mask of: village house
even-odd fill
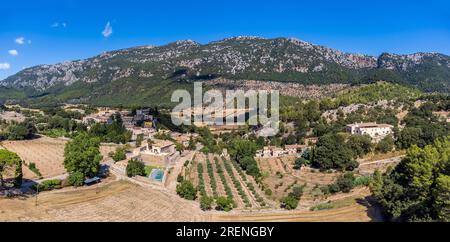
[[[440,118],[440,120],[444,121],[448,123],[450,122],[450,111],[441,111],[437,112],[434,112],[432,113]]]
[[[142,137],[145,141],[146,140],[153,137],[153,136],[156,132],[156,130],[152,128],[151,128],[133,127],[135,126],[129,127],[125,126],[129,132],[130,131],[132,134],[131,140],[135,140],[139,137],[138,136],[142,135]]]
[[[286,156],[291,155],[297,155],[302,154],[307,147],[306,145],[286,145],[284,149],[280,147],[272,146],[265,146],[262,150],[258,150],[256,153],[256,157],[261,158],[270,158]]]
[[[175,145],[173,142],[165,140],[161,140],[155,139],[150,143],[146,141],[142,143],[144,144],[137,150],[138,154],[134,154],[137,155],[141,154],[156,155],[160,156],[169,155],[175,153]]]
[[[144,126],[152,126],[153,117],[154,116],[150,115],[150,109],[140,109],[136,110],[136,113],[133,118],[133,121],[135,125],[140,125],[144,123]]]
[[[125,128],[129,129],[130,130],[134,127],[133,118],[132,116],[122,116],[123,126],[124,124]]]
[[[307,145],[301,145],[296,144],[292,145],[287,145],[285,146],[285,150],[288,155],[292,155],[303,154],[308,147]]]
[[[366,123],[353,123],[355,124],[350,124],[346,126],[348,132],[352,134],[362,135],[366,135],[370,136],[373,140],[378,141],[391,134],[392,134],[392,132],[393,126],[388,124]]]
[[[317,143],[318,139],[318,137],[309,137],[304,139],[304,143],[308,145],[313,145]]]
[[[83,118],[82,122],[85,124],[94,123],[102,123],[111,124],[112,122],[112,115],[116,114],[114,113],[116,112],[108,111],[100,111],[100,112],[93,114],[88,115],[84,117]]]

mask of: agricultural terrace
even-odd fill
[[[269,198],[275,201],[279,201],[290,193],[295,186],[305,186],[303,195],[300,201],[300,207],[307,208],[316,204],[327,198],[324,194],[322,194],[319,188],[322,186],[334,183],[337,178],[341,173],[339,172],[320,172],[314,169],[307,167],[303,167],[299,170],[293,169],[296,157],[292,156],[285,156],[287,157],[267,158],[258,158],[257,161],[262,173],[262,184],[264,191],[270,194]]]
[[[257,185],[253,178],[245,174],[238,165],[220,156],[209,154],[210,155],[197,154],[194,159],[184,171],[185,173],[185,177],[191,181],[199,190],[199,197],[206,196],[215,198],[222,197],[226,197],[232,200],[235,209],[259,209],[271,207],[267,199],[262,196],[262,192]]]

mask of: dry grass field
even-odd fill
[[[38,206],[35,206],[35,197],[8,199],[0,198],[0,221],[369,221],[373,220],[373,209],[368,206],[364,199],[364,194],[354,194],[354,202],[340,208],[318,211],[294,211],[272,210],[246,211],[234,210],[230,213],[222,212],[204,212],[199,209],[198,203],[181,199],[175,194],[143,187],[123,181],[113,181],[112,183],[79,189],[69,188],[57,191],[43,193],[38,196]]]
[[[4,199],[0,198],[0,221],[200,221],[204,220],[203,213],[195,202],[191,202],[181,199],[176,195],[146,188],[122,181],[119,181],[98,187],[92,187],[81,189],[73,189],[42,193],[38,198],[38,206],[35,206],[35,201],[34,197],[18,199]]]
[[[52,177],[66,173],[63,165],[64,155],[64,147],[67,141],[66,140],[53,138],[43,136],[39,138],[31,140],[17,141],[4,141],[0,144],[5,148],[16,153],[28,164],[32,162],[36,164],[36,166],[39,170],[44,178]],[[117,146],[115,145],[102,145],[100,149],[104,159],[108,158],[108,153],[115,150]],[[37,177],[29,169],[24,166],[23,173],[24,171],[24,178],[30,179],[34,179]]]

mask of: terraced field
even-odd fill
[[[138,186],[124,181],[114,182],[107,185],[95,188],[75,189],[44,193],[38,196],[38,206],[35,206],[35,199],[31,197],[27,199],[0,199],[0,221],[204,221],[204,215],[197,203],[184,200],[173,194]]]
[[[195,186],[197,186],[202,183],[201,180],[203,180],[204,186],[200,186],[203,191],[203,187],[207,196],[216,197],[222,196],[231,198],[235,203],[235,209],[259,209],[269,207],[271,203],[261,196],[262,192],[250,176],[238,171],[236,167],[232,162],[215,155],[211,155],[197,154],[189,169],[191,172],[188,177]],[[249,183],[252,188],[251,190],[249,187]],[[203,172],[200,175],[199,172]]]

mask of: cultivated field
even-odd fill
[[[240,171],[238,166],[228,160],[218,156],[212,155],[197,154],[194,160],[188,168],[189,172],[188,177],[195,186],[198,186],[201,177],[204,181],[206,194],[211,197],[219,197],[217,196],[231,197],[236,205],[235,209],[261,209],[270,207],[272,203],[267,198],[263,197],[263,193],[259,188],[253,179],[253,178]],[[199,166],[201,167],[202,173],[199,173]]]
[[[63,139],[52,138],[44,136],[33,140],[15,141],[4,141],[0,144],[5,148],[16,153],[24,160],[26,164],[35,163],[41,174],[45,178],[57,176],[66,173],[63,165],[64,155],[64,147],[67,141]],[[108,153],[115,150],[117,146],[115,145],[102,145],[100,150],[105,160],[108,158]],[[24,178],[31,179],[35,179],[36,175],[23,165]]]
[[[287,157],[273,158],[258,158],[257,161],[263,175],[263,184],[272,191],[271,199],[278,201],[292,191],[293,186],[299,186],[306,185],[304,194],[299,205],[304,206],[308,206],[317,201],[317,199],[308,194],[314,187],[333,183],[339,174],[340,173],[323,173],[309,168],[303,167],[299,170],[294,170],[293,168],[294,162],[296,158],[292,156]]]
[[[25,199],[0,199],[0,221],[202,221],[204,218],[201,211],[196,203],[187,201],[180,198],[176,195],[163,192],[142,187],[123,181],[119,181],[98,187],[92,187],[81,189],[71,189],[63,191],[46,192],[39,195],[38,200],[38,206],[35,206],[35,199],[32,197]]]

